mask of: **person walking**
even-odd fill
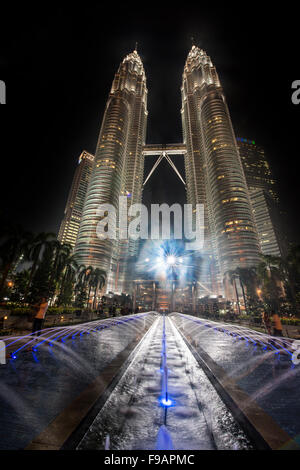
[[[103,316],[104,312],[102,304],[101,303],[99,307],[98,314],[99,316]]]
[[[262,321],[268,334],[270,335],[272,334],[271,329],[271,322],[270,317],[267,312],[263,311],[262,316]]]
[[[273,336],[278,336],[282,337],[283,335],[283,330],[280,318],[277,312],[272,312],[271,317],[272,317],[273,329]]]
[[[32,335],[40,336],[42,327],[48,307],[48,303],[47,298],[43,297],[40,302],[40,303],[35,306],[37,308],[37,312],[34,318],[33,322],[32,331]]]

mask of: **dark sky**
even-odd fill
[[[181,142],[180,93],[181,79],[184,63],[191,44],[190,37],[210,55],[217,69],[226,94],[236,135],[255,140],[264,147],[278,181],[282,203],[289,212],[294,231],[299,235],[297,224],[299,196],[298,150],[300,107],[291,103],[291,82],[300,78],[298,43],[298,24],[300,7],[289,8],[272,4],[272,9],[262,12],[259,5],[243,3],[238,8],[226,1],[226,7],[205,9],[206,2],[184,2],[180,8],[173,4],[149,2],[138,8],[133,3],[118,7],[112,2],[110,8],[102,6],[79,6],[73,2],[72,7],[64,7],[49,3],[39,9],[26,5],[7,13],[5,27],[1,29],[0,80],[5,80],[7,88],[7,106],[0,106],[1,132],[1,211],[7,216],[34,231],[57,231],[60,223],[78,157],[83,149],[94,152],[105,104],[115,72],[124,56],[133,50],[136,40],[147,76],[149,114],[147,137],[147,143]],[[146,199],[151,194],[155,202],[176,202],[184,197],[184,188],[165,162],[158,173],[151,180],[145,192]],[[183,171],[182,158],[176,157],[179,169]],[[146,172],[151,164],[152,160],[147,163]]]

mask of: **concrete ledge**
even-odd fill
[[[98,413],[129,364],[131,358],[145,334],[153,324],[139,335],[122,351],[116,356],[108,366],[104,368],[100,375],[67,407],[35,438],[30,443],[24,450],[51,450],[70,449],[75,448],[95,417]]]
[[[194,339],[187,335],[178,327],[179,330],[185,342],[217,391],[226,405],[230,410],[235,418],[257,449],[266,450],[300,450],[299,445],[261,408],[258,405],[251,397],[238,386],[235,381],[228,377],[224,369],[214,362],[212,358],[197,344],[197,351],[194,346],[196,346]]]

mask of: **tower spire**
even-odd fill
[[[135,45],[135,51],[137,52],[138,47],[138,43],[136,40]]]

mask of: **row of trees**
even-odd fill
[[[261,255],[262,261],[257,267],[247,268],[239,268],[227,272],[225,276],[229,281],[233,287],[237,301],[238,310],[240,310],[240,302],[238,284],[238,280],[241,287],[243,301],[247,313],[256,313],[259,309],[263,308],[269,311],[275,310],[285,314],[291,313],[296,314],[300,311],[300,246],[295,246],[290,249],[286,258],[268,255]]]
[[[20,225],[2,225],[0,232],[0,301],[7,297],[12,301],[30,303],[36,302],[40,297],[45,296],[54,304],[58,306],[67,306],[74,305],[80,308],[89,307],[96,309],[100,290],[104,286],[106,279],[106,274],[103,270],[78,264],[72,252],[72,246],[58,242],[54,233],[42,233],[35,235],[25,230]],[[232,285],[236,296],[238,309],[240,309],[240,297],[238,284],[241,286],[241,293],[247,314],[255,314],[261,308],[279,311],[283,309],[297,314],[300,310],[300,245],[291,249],[285,258],[266,255],[262,256],[261,262],[257,267],[249,268],[239,268],[227,272],[225,277]]]
[[[58,242],[54,233],[41,233],[36,235],[24,230],[20,225],[7,225],[0,231],[0,268],[1,272],[0,285],[0,299],[2,300],[7,297],[11,300],[17,302],[34,303],[44,296],[48,298],[52,304],[59,306],[67,306],[74,305],[81,308],[86,307],[96,308],[98,295],[106,280],[106,274],[103,270],[95,269],[91,266],[86,267],[78,264],[72,252],[72,245]]]

